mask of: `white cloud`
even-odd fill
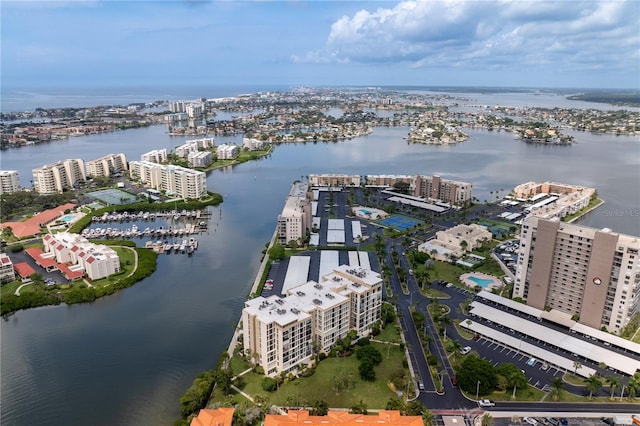
[[[343,16],[332,23],[325,47],[295,58],[301,62],[404,63],[411,68],[428,67],[474,67],[526,69],[530,66],[556,66],[558,72],[593,67],[609,67],[613,69],[638,68],[637,60],[640,43],[640,9],[635,1],[568,2],[564,1],[449,1],[403,1],[390,8],[357,11],[350,16]]]

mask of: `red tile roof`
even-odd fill
[[[202,409],[198,414],[198,416],[192,419],[190,426],[229,426],[232,424],[234,408],[226,408],[222,407],[217,409]]]
[[[30,276],[35,273],[35,271],[28,263],[24,262],[19,262],[21,263],[14,264],[14,268],[17,273],[23,278],[26,278]]]
[[[25,251],[29,256],[35,260],[37,264],[44,268],[48,268],[53,266],[57,266],[55,259],[51,258],[44,258],[41,256],[45,253],[40,248],[35,247],[31,248],[25,249]]]
[[[84,271],[80,270],[81,271],[74,271],[69,268],[69,265],[65,264],[58,264],[58,268],[68,280],[74,280],[83,276],[84,276]]]
[[[22,222],[7,222],[0,224],[0,228],[10,227],[13,233],[16,237],[21,238],[38,234],[40,231],[40,227],[51,222],[62,215],[65,210],[74,208],[76,205],[72,203],[68,203],[49,210],[44,211]]]
[[[90,256],[86,261],[88,262],[86,263],[92,264],[95,260],[96,259],[92,256]]]
[[[7,264],[11,263],[11,259],[5,254],[0,254],[0,262],[3,264]]]

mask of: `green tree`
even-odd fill
[[[320,400],[316,400],[313,404],[310,413],[310,415],[317,416],[323,416],[327,415],[328,411],[328,404],[326,401]]]
[[[374,369],[374,365],[372,360],[368,358],[364,358],[361,362],[358,368],[359,373],[362,380],[369,381],[376,381],[376,374]]]
[[[582,364],[578,361],[573,361],[574,373],[575,376],[577,374],[578,369],[582,368]]]
[[[588,377],[589,378],[584,379],[585,385],[587,389],[590,393],[589,394],[589,398],[591,399],[593,395],[594,391],[596,394],[602,387],[602,383],[599,376],[597,374],[593,374]]]
[[[268,251],[268,252],[270,259],[275,260],[279,260],[284,258],[285,256],[285,247],[277,243],[275,243]]]
[[[451,346],[450,346],[453,352],[452,355],[454,362],[457,358],[457,356],[462,348],[462,346],[458,340],[452,340],[451,342]]]
[[[352,405],[349,411],[350,413],[355,414],[362,414],[366,415],[368,414],[367,405],[362,402],[364,401],[360,400],[360,402],[361,403]]]
[[[387,410],[394,410],[401,411],[401,412],[405,410],[405,405],[403,401],[400,398],[396,397],[391,397],[388,401],[385,408]]]
[[[640,389],[640,374],[636,373],[635,375],[630,378],[627,387],[628,385],[629,397],[630,399],[634,399],[637,393]]]
[[[266,377],[262,379],[261,385],[262,389],[268,392],[274,392],[277,390],[278,386],[276,379],[270,377]]]
[[[554,400],[558,400],[561,396],[564,385],[563,379],[559,377],[555,377],[551,382],[552,392],[551,390],[552,397]]]
[[[471,354],[461,363],[456,372],[459,387],[464,391],[470,394],[475,394],[477,388],[479,395],[487,395],[495,389],[497,382],[497,375],[492,363],[486,360],[478,358],[475,354]]]
[[[356,352],[356,358],[362,362],[367,359],[371,361],[374,366],[379,365],[382,361],[382,355],[379,350],[377,350],[374,346],[370,345],[360,347]]]
[[[416,400],[408,403],[403,411],[404,416],[405,415],[412,416],[422,416],[425,411],[426,411],[426,408],[420,401]]]
[[[613,398],[615,391],[619,386],[620,385],[621,377],[617,376],[610,376],[605,379],[610,389],[610,398],[613,399]]]
[[[494,420],[490,413],[486,413],[482,416],[481,421],[481,426],[493,426],[494,422]]]

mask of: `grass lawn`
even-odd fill
[[[23,284],[20,280],[18,280],[6,284],[1,286],[0,294],[0,298],[6,296],[15,294],[16,289]],[[21,288],[20,294],[22,294],[34,291],[34,286],[31,284]]]
[[[640,333],[636,332],[632,340],[635,343],[639,343],[640,345]]]
[[[451,297],[447,294],[439,290],[432,287],[428,287],[425,292],[420,292],[424,295],[428,296],[429,298],[446,299],[450,298]]]
[[[470,340],[473,338],[473,333],[471,333],[464,329],[459,325],[459,322],[454,320],[454,324],[458,333],[465,339]]]
[[[527,385],[527,387],[520,389],[516,389],[516,401],[541,401],[545,397],[546,393],[532,386]],[[513,389],[512,388],[505,391],[496,391],[490,394],[487,398],[488,399],[499,401],[511,401],[511,398]]]
[[[438,279],[447,281],[455,284],[462,285],[458,278],[465,272],[461,266],[453,265],[447,262],[435,261],[433,267],[433,271],[431,275],[431,279]]]
[[[399,347],[375,343],[370,343],[383,354],[383,362],[375,368],[377,380],[373,382],[366,382],[360,379],[358,371],[359,362],[354,354],[349,357],[328,358],[320,362],[315,372],[312,376],[283,383],[277,391],[269,394],[262,389],[261,384],[264,376],[251,373],[243,376],[247,385],[242,389],[250,395],[268,395],[270,403],[285,406],[309,406],[316,400],[325,400],[330,407],[341,407],[348,408],[363,401],[369,408],[384,408],[389,399],[396,395],[387,385],[388,378],[392,377],[397,371],[406,371],[402,365],[405,353]],[[334,378],[342,377],[349,374],[353,384],[351,388],[342,390],[338,393],[334,390]]]
[[[401,343],[402,341],[399,330],[398,326],[393,324],[389,324],[385,328],[379,335],[374,337],[375,340],[377,340],[395,343]]]
[[[584,378],[583,378],[569,373],[567,373],[563,375],[563,380],[568,383],[573,385],[580,386],[585,386]]]

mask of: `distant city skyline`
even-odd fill
[[[2,1],[1,82],[4,87],[64,87],[209,84],[224,85],[359,85],[622,88],[640,88],[640,2],[634,1],[499,1],[386,1],[366,2],[344,1],[231,2],[221,1]]]

